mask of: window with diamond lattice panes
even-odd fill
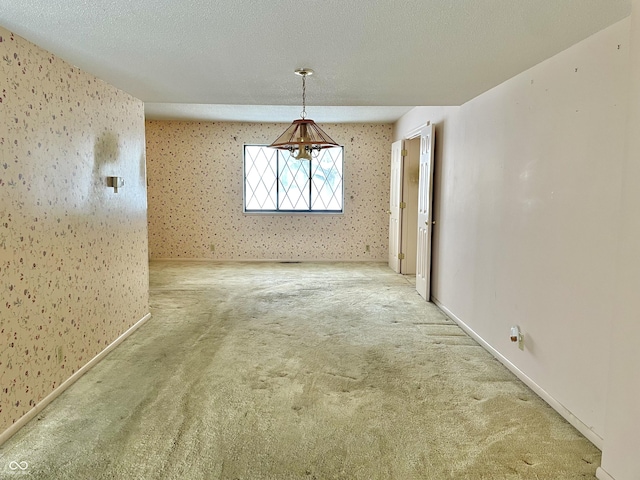
[[[293,158],[288,151],[275,149],[262,145],[245,145],[244,156],[244,212],[295,212],[343,213],[343,147],[338,147],[323,149],[309,161]]]

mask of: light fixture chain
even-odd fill
[[[302,87],[303,85],[302,91],[303,89],[302,96],[303,109],[300,117],[304,119],[306,116],[306,74],[302,74]]]

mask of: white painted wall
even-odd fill
[[[606,422],[602,467],[598,472],[598,479],[640,480],[640,294],[640,217],[638,213],[640,203],[640,0],[633,0],[633,6],[630,51],[631,76],[629,102],[629,114],[626,161],[622,171],[623,178],[620,241],[618,247],[618,260],[616,309],[611,340],[611,354]]]
[[[413,110],[396,122],[394,140],[429,120],[436,124],[435,217],[432,296],[540,389],[597,445],[601,447],[605,423],[607,377],[609,370],[609,339],[616,295],[615,263],[620,215],[620,188],[623,165],[627,98],[629,19],[610,27],[459,107],[421,107]],[[523,352],[509,341],[509,327],[519,323],[526,337]]]

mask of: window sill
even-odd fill
[[[248,216],[304,216],[308,215],[313,216],[319,215],[340,216],[344,215],[344,211],[243,211],[243,215]]]

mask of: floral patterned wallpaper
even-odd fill
[[[148,256],[146,210],[144,115],[142,102],[112,87],[0,27],[0,426],[0,434],[148,312]],[[106,176],[124,177],[125,185],[116,192],[107,186]]]
[[[243,214],[243,144],[268,144],[285,130],[287,124],[186,122],[180,121],[146,121],[148,174],[149,230],[150,258],[190,258],[224,260],[357,260],[386,261],[388,254],[388,218],[390,155],[393,125],[371,124],[321,124],[327,133],[344,147],[344,215],[308,214]]]

